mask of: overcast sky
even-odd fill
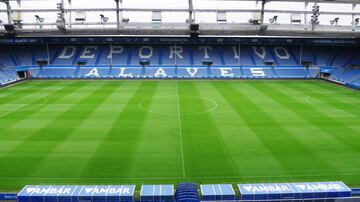
[[[225,9],[250,9],[259,8],[262,6],[254,1],[229,1],[223,0],[219,1],[213,0],[194,0],[194,8]],[[188,6],[188,0],[123,0],[123,6],[126,8],[182,8],[186,9]],[[114,0],[72,0],[72,8],[115,8],[115,4]],[[20,8],[56,8],[56,4],[61,0],[23,0]],[[266,3],[266,9],[305,10],[305,3],[274,2]],[[124,12],[123,16],[130,19],[131,22],[151,22],[151,12]],[[162,12],[163,22],[185,22],[188,16],[186,12],[182,13]],[[320,10],[325,11],[337,11],[352,12],[352,5],[340,4],[320,4]],[[110,22],[116,22],[116,16],[114,12],[94,12],[86,14],[88,22],[100,22],[99,14],[104,14],[110,18]],[[245,23],[251,18],[252,14],[250,13],[228,13],[227,16],[228,22],[238,22]],[[321,24],[329,24],[330,19],[337,17],[340,17],[339,25],[351,25],[351,16],[336,16],[322,15],[319,17]],[[216,22],[216,13],[196,13],[195,16],[197,22]],[[290,19],[290,14],[265,13],[265,19],[267,20],[273,16],[278,14],[278,23],[289,23]],[[56,13],[40,13],[40,15],[45,18],[45,22],[55,22],[57,15]],[[22,14],[23,21],[31,23],[35,22],[35,13]],[[6,13],[0,13],[0,20],[7,21]],[[12,8],[19,8],[16,2],[11,2]],[[358,13],[360,18],[360,6],[359,5],[354,9]],[[6,9],[5,5],[1,2],[0,9]],[[66,0],[65,8],[69,8],[69,5]],[[312,4],[309,4],[308,10],[311,10]],[[74,19],[77,14],[73,14]],[[309,15],[307,19],[311,19]]]

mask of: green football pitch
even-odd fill
[[[232,80],[212,81],[73,81],[29,81],[10,87],[0,89],[0,190],[18,190],[27,184],[149,184],[186,182],[209,183],[234,183],[321,181],[341,180],[351,186],[360,186],[360,92],[319,81],[236,81]]]

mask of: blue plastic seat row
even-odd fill
[[[199,200],[198,192],[197,189],[197,185],[194,183],[179,183],[177,187],[175,197],[177,202],[198,202]]]

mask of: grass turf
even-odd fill
[[[0,90],[0,190],[19,190],[26,184],[113,184],[174,183],[188,181],[203,183],[240,183],[342,180],[351,186],[360,185],[360,96],[359,92],[318,81],[30,81]]]

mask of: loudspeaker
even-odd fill
[[[37,65],[42,66],[40,67],[48,65],[48,60],[46,59],[39,59],[36,61]]]
[[[145,66],[146,66],[150,65],[150,61],[148,60],[142,59],[139,61],[140,65]]]
[[[190,30],[193,31],[198,31],[199,29],[199,24],[191,24],[190,26]]]
[[[15,25],[13,24],[5,24],[4,27],[6,31],[15,31]]]
[[[194,38],[198,37],[200,33],[199,28],[199,24],[191,24],[190,27],[190,35],[193,39]]]

